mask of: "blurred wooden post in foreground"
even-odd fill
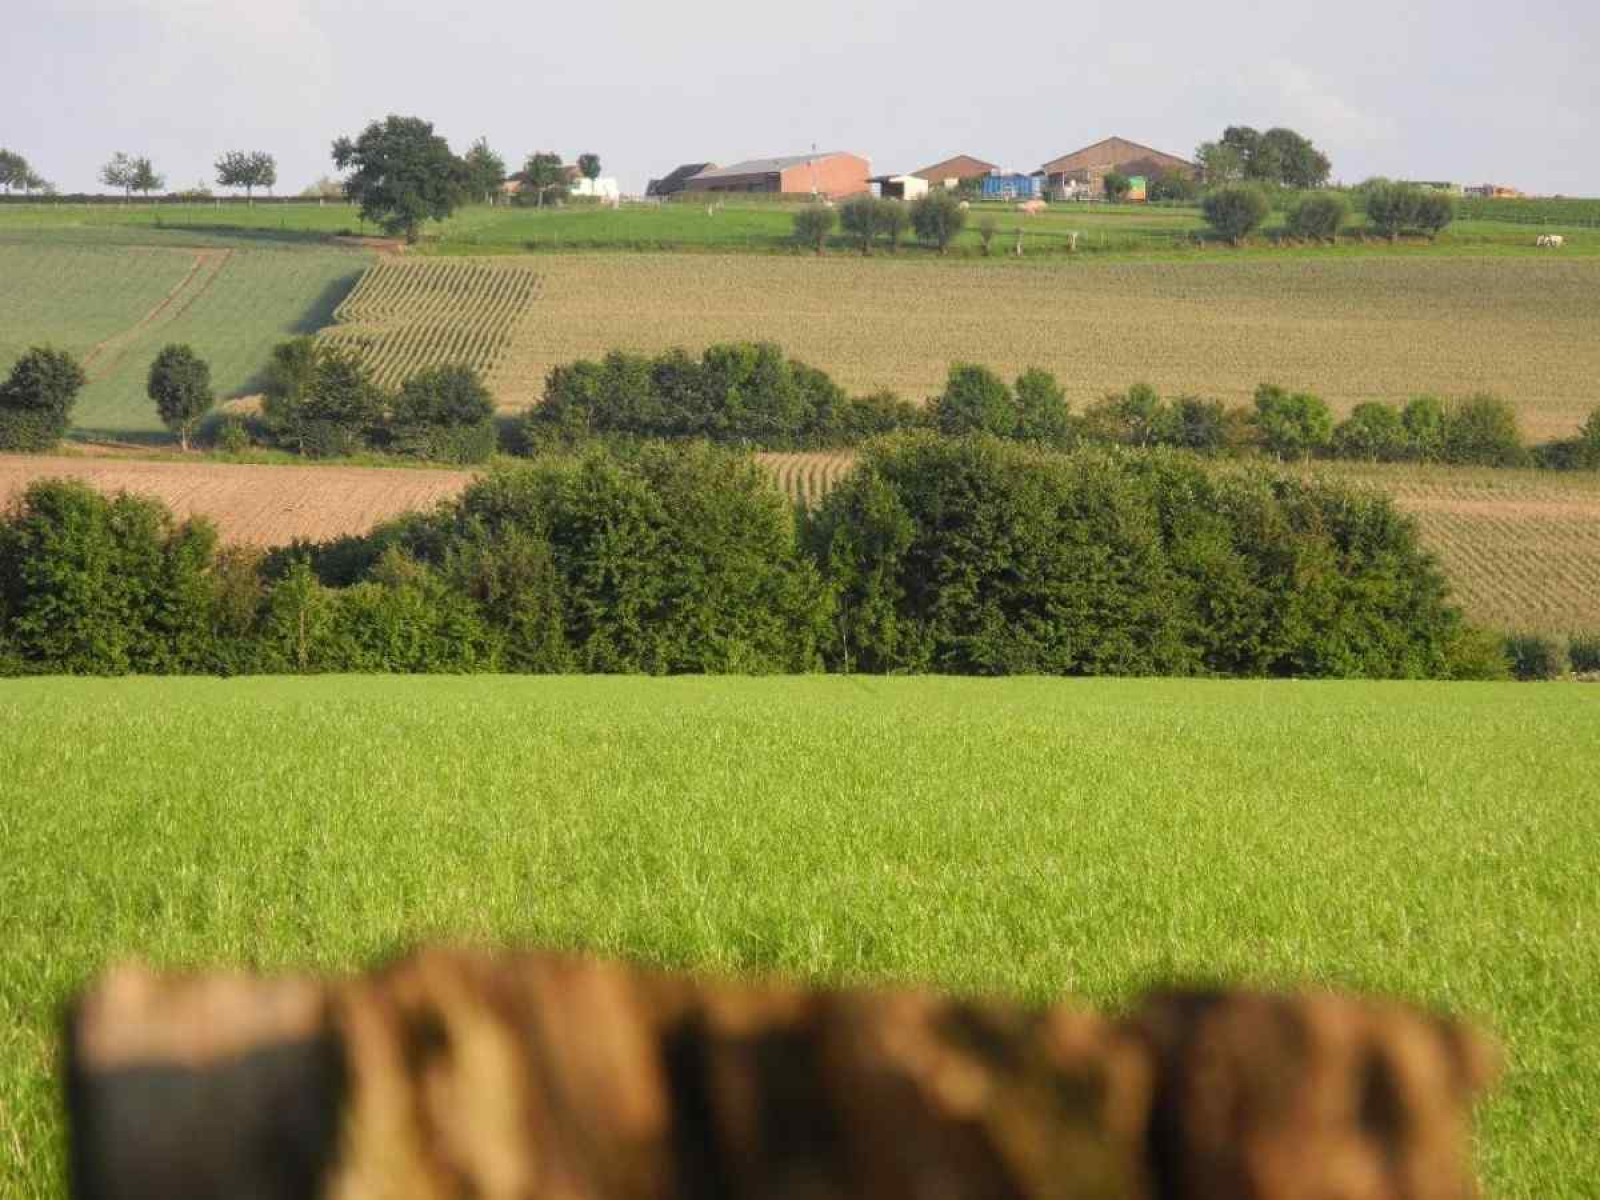
[[[838,991],[702,980],[565,957],[425,952],[353,981],[265,980],[237,976],[159,977],[133,967],[111,972],[68,1012],[66,1073],[73,1193],[82,1200],[301,1200],[535,1200],[713,1200],[1203,1198],[1238,1200],[1458,1200],[1474,1195],[1468,1153],[1471,1102],[1494,1073],[1494,1050],[1467,1027],[1401,1006],[1328,995],[1158,994],[1121,1019],[900,991]]]

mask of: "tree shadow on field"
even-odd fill
[[[335,311],[357,284],[364,270],[363,266],[329,282],[289,326],[284,334],[285,338],[313,334],[333,323]],[[259,394],[265,387],[268,366],[264,363],[248,379],[230,392],[230,398]]]

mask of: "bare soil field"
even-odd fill
[[[1600,476],[1482,469],[1357,467],[1320,463],[1311,470],[1386,490],[1420,522],[1427,545],[1437,555],[1470,617],[1496,629],[1532,629],[1559,634],[1600,628]],[[106,491],[125,490],[158,497],[181,516],[204,515],[215,521],[225,541],[263,546],[361,533],[402,512],[424,509],[459,492],[473,477],[473,472],[393,468],[239,465],[205,461],[190,463],[115,457],[0,457],[0,501],[6,502],[34,479],[67,476]],[[757,455],[782,490],[799,503],[814,505],[852,468],[852,453],[836,452]]]
[[[380,522],[404,512],[424,509],[459,492],[473,476],[471,472],[396,468],[316,467],[153,461],[119,457],[41,457],[0,455],[0,499],[7,503],[31,482],[46,478],[73,478],[106,492],[126,491],[159,498],[181,517],[204,516],[213,520],[225,542],[263,546],[281,545],[298,538],[320,539],[365,532]]]

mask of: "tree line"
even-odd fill
[[[1410,520],[1373,493],[1264,471],[1217,470],[1191,455],[1112,449],[1046,452],[984,436],[945,438],[924,430],[877,441],[813,514],[795,511],[751,457],[699,441],[545,456],[534,464],[492,471],[447,505],[390,522],[366,536],[259,552],[222,548],[206,520],[180,521],[153,499],[102,495],[74,481],[36,482],[0,518],[0,674],[415,672],[761,673],[819,671],[900,673],[1481,678],[1507,673],[1501,641],[1467,627]]]
[[[888,391],[852,397],[824,372],[765,342],[712,345],[697,358],[677,348],[653,356],[621,351],[552,368],[540,403],[527,410],[511,428],[507,449],[523,455],[572,450],[595,440],[698,439],[756,450],[841,449],[893,432],[931,430],[950,436],[978,434],[1062,450],[1088,446],[1163,447],[1217,456],[1600,470],[1600,407],[1572,437],[1528,445],[1512,404],[1486,393],[1446,401],[1424,393],[1399,404],[1361,402],[1341,421],[1316,394],[1263,382],[1247,406],[1194,395],[1165,398],[1143,383],[1074,410],[1053,373],[1032,367],[1010,382],[982,364],[954,363],[940,392],[918,406]],[[501,444],[492,396],[478,372],[467,364],[442,364],[414,371],[396,390],[380,386],[357,351],[305,335],[276,345],[266,370],[262,411],[247,427],[239,416],[225,420],[216,438],[224,448],[241,449],[254,438],[314,458],[374,452],[456,463],[485,462]],[[65,435],[84,375],[76,360],[61,350],[36,346],[21,357],[0,389],[0,450],[48,451]],[[169,345],[151,362],[146,391],[185,449],[215,402],[208,365],[187,345]]]

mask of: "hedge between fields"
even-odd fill
[[[877,441],[814,515],[797,514],[749,457],[703,443],[643,445],[625,453],[595,451],[494,472],[433,512],[410,514],[363,536],[257,554],[222,549],[204,520],[178,521],[156,501],[130,496],[104,497],[75,482],[48,481],[30,487],[0,524],[0,672],[7,674],[430,672],[776,673],[817,671],[1457,678],[1504,677],[1508,666],[1499,642],[1465,626],[1412,523],[1380,495],[1255,470],[1207,467],[1192,456],[1144,451],[1040,452],[984,437],[955,439],[920,432]]]
[[[698,438],[765,451],[850,447],[891,432],[931,428],[953,435],[978,433],[1060,449],[1088,446],[1168,447],[1231,457],[1326,458],[1376,462],[1434,462],[1465,465],[1600,469],[1600,409],[1595,410],[1576,437],[1528,447],[1511,404],[1486,393],[1448,402],[1423,394],[1400,405],[1362,403],[1341,423],[1321,397],[1262,383],[1249,406],[1226,407],[1221,401],[1190,395],[1166,399],[1141,383],[1073,412],[1056,377],[1043,369],[1029,369],[1012,384],[981,364],[953,364],[943,390],[920,407],[886,392],[851,398],[821,370],[785,356],[776,345],[741,343],[712,346],[697,360],[679,348],[654,356],[618,352],[557,367],[547,377],[543,400],[523,417],[514,449],[526,454],[580,446],[591,438]]]

